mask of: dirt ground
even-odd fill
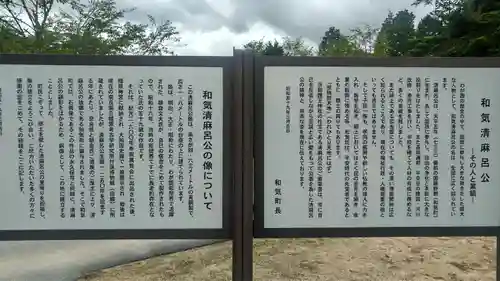
[[[283,281],[288,280],[313,281],[376,281],[435,280],[466,281],[494,281],[496,268],[495,238],[467,238],[381,238],[359,239],[279,239],[254,240],[254,281]],[[78,281],[227,281],[231,280],[231,243],[227,242],[179,253],[158,257],[112,268],[90,274]]]

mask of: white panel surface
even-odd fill
[[[0,230],[49,229],[174,229],[222,228],[222,200],[223,76],[221,67],[72,66],[33,65],[0,65]]]
[[[491,68],[330,67],[274,67],[265,67],[264,88],[264,197],[265,217],[264,228],[342,227],[413,227],[436,226],[500,226],[500,178],[498,172],[500,161],[500,150],[497,146],[500,141],[500,70]]]

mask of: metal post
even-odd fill
[[[232,131],[231,135],[232,141],[232,153],[233,157],[232,162],[234,174],[233,175],[233,193],[234,197],[232,201],[233,223],[233,237],[232,250],[233,254],[232,263],[232,281],[243,281],[244,271],[243,238],[243,173],[242,169],[243,161],[243,128],[242,130],[243,118],[242,114],[243,106],[243,51],[233,49],[232,88]]]
[[[233,67],[233,99],[232,110],[233,124],[232,129],[234,177],[233,226],[233,281],[253,281],[253,187],[254,182],[253,163],[253,141],[254,136],[253,121],[254,90],[253,85],[254,73],[254,55],[250,52],[233,49],[234,62]]]
[[[243,276],[242,281],[253,281],[253,227],[254,187],[254,98],[254,56],[252,52],[248,50],[243,54],[243,126],[243,162],[242,166],[243,172],[243,234],[243,248]]]

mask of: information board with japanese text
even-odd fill
[[[300,66],[265,66],[263,70],[262,112],[263,116],[263,184],[257,183],[257,189],[262,187],[262,200],[263,228],[314,228],[435,227],[500,226],[500,179],[498,173],[500,162],[500,149],[496,146],[500,141],[500,72],[498,68],[386,67],[360,67]]]
[[[223,67],[62,65],[46,65],[0,64],[0,230],[30,230],[183,229],[221,229],[223,224]]]

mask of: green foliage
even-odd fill
[[[394,14],[390,12],[383,23],[377,36],[375,47],[375,53],[379,56],[404,56],[408,54],[412,46],[411,40],[414,38],[415,34],[414,23],[415,15],[407,10],[402,10]]]
[[[264,39],[259,39],[261,40],[257,40],[251,41],[243,46],[243,48],[251,50],[255,53],[260,55],[277,56],[284,56],[285,52],[283,47],[280,42],[276,41],[278,40],[264,42]]]
[[[158,22],[155,18],[148,16],[149,24],[137,24],[125,20],[125,16],[135,9],[119,9],[115,0],[47,0],[41,1],[11,0],[0,2],[0,51],[7,53],[58,53],[81,54],[98,54],[102,55],[121,54],[152,55],[172,54],[170,43],[179,42],[178,33],[170,21]]]
[[[432,20],[427,17],[420,22],[419,26],[423,31],[417,30],[417,38],[415,38],[415,45],[409,54],[417,56],[423,55],[444,56],[496,56],[500,55],[500,2],[495,0],[436,0],[436,8],[431,14]]]
[[[320,53],[322,53],[335,42],[339,41],[344,39],[345,37],[340,31],[340,30],[332,26],[327,30],[322,38],[318,48]]]
[[[426,16],[422,18],[417,27],[415,34],[416,37],[439,36],[442,31],[443,25],[441,21],[436,17],[431,15],[426,15]]]
[[[379,28],[375,28],[367,24],[362,25],[362,26],[351,29],[351,34],[348,39],[355,45],[357,49],[362,50],[364,54],[369,55],[373,55],[375,45],[375,41],[380,29]]]
[[[344,57],[359,56],[363,56],[366,54],[357,45],[346,37],[339,40],[332,42],[328,43],[324,48],[319,54],[320,56],[335,57]]]
[[[286,56],[311,56],[315,55],[315,51],[313,47],[309,46],[307,46],[302,37],[297,38],[285,37],[284,36],[282,45]]]
[[[243,48],[251,50],[255,53],[260,55],[277,56],[312,56],[316,53],[313,48],[306,45],[303,38],[298,37],[300,38],[283,37],[281,42],[275,39],[272,41],[264,41],[264,39],[256,40],[251,41],[244,45]]]
[[[345,35],[338,29],[334,27],[328,28],[319,45],[319,55],[326,56],[500,56],[500,1],[496,0],[416,0],[413,5],[433,5],[434,10],[424,17],[415,25],[415,14],[406,9],[393,13],[391,10],[379,28],[373,28],[366,25],[350,30],[351,34]]]
[[[375,36],[379,30],[368,25],[363,25],[363,26],[351,29],[349,34],[344,34],[340,32],[340,30],[334,27],[330,27],[322,38],[318,48],[318,55],[323,56],[335,57],[364,56],[372,55]]]
[[[432,5],[435,9],[415,24],[415,14],[406,9],[394,13],[390,11],[378,29],[365,24],[352,29],[346,35],[334,26],[327,28],[316,49],[307,45],[302,37],[295,38],[287,37],[272,41],[256,40],[247,43],[244,47],[262,55],[283,56],[477,56],[500,56],[500,0],[415,0],[412,6],[425,5]],[[0,53],[58,53],[116,55],[125,54],[148,55],[159,55],[172,54],[172,45],[180,41],[177,30],[170,21],[160,21],[150,16],[147,23],[138,24],[126,20],[126,15],[135,9],[122,9],[117,6],[117,0],[0,0]]]

